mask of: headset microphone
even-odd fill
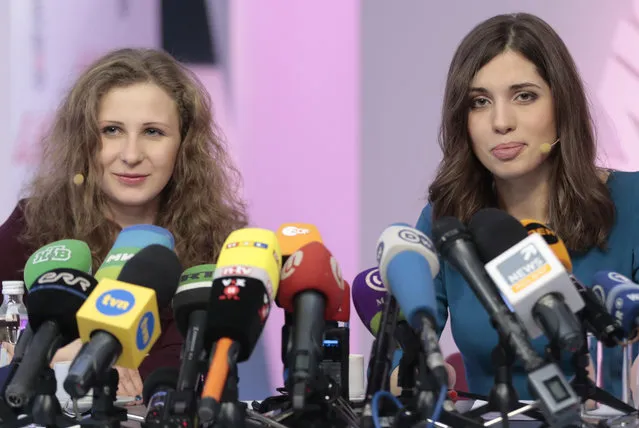
[[[554,146],[559,143],[560,139],[558,138],[551,144],[547,143],[543,143],[540,147],[540,151],[544,154],[546,154],[550,152],[553,146]]]

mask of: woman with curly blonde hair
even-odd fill
[[[121,228],[134,224],[154,224],[168,229],[175,237],[176,251],[184,267],[214,262],[224,240],[230,232],[246,225],[245,205],[239,197],[240,174],[234,167],[213,121],[209,96],[196,77],[167,53],[149,49],[121,49],[101,57],[81,75],[59,107],[51,131],[43,141],[41,162],[29,187],[27,197],[21,201],[0,230],[0,280],[19,280],[29,255],[42,246],[59,239],[74,238],[86,242],[92,250],[94,271],[100,266]],[[137,372],[119,368],[120,378],[119,395],[141,395],[142,379],[158,366],[178,366],[182,340],[169,313],[162,315],[162,335]],[[71,360],[79,348],[77,341],[57,352],[54,361]]]

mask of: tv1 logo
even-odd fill
[[[552,270],[550,265],[534,244],[529,244],[524,247],[499,264],[497,267],[498,272],[508,284],[513,292],[518,292],[523,290],[547,274]]]

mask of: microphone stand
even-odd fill
[[[57,387],[54,370],[47,366],[42,373],[36,387],[36,391],[30,409],[31,416],[20,419],[14,418],[9,426],[20,427],[24,427],[31,423],[49,428],[64,427],[70,427],[78,424],[76,420],[62,413],[61,407],[59,401],[55,395]],[[3,423],[2,427],[8,426]],[[25,411],[29,406],[28,404]]]
[[[120,428],[120,421],[127,421],[127,411],[125,408],[114,406],[119,380],[119,375],[116,369],[112,368],[99,375],[93,388],[93,399],[91,413],[90,417],[81,420],[79,425],[84,426],[104,428]]]
[[[429,417],[433,412],[439,394],[440,388],[436,380],[432,375],[427,366],[427,356],[423,353],[419,338],[408,322],[402,320],[397,323],[394,336],[404,351],[399,365],[398,384],[402,389],[399,399],[404,404],[404,408],[395,414],[394,427],[403,427],[412,426]],[[440,415],[440,421],[454,427],[483,427],[483,422],[468,417],[457,412],[451,400],[447,399]]]
[[[358,418],[355,414],[349,402],[342,397],[341,387],[339,382],[326,374],[318,371],[310,383],[311,392],[309,394],[304,410],[301,412],[292,410],[290,394],[287,401],[287,406],[281,409],[286,416],[278,420],[278,422],[292,428],[322,428],[327,427],[344,428],[357,426]]]
[[[519,397],[517,392],[512,383],[512,366],[515,360],[515,354],[505,338],[500,334],[499,341],[492,351],[491,356],[495,371],[494,384],[487,398],[487,403],[464,414],[470,417],[480,417],[490,412],[499,412],[502,417],[502,426],[508,428],[508,413],[522,406],[519,402]],[[523,413],[527,416],[540,421],[544,421],[542,414],[536,410],[531,410]],[[470,396],[463,393],[459,393],[459,396]],[[479,398],[477,396],[468,398]]]
[[[387,294],[385,300],[377,336],[372,346],[371,357],[369,364],[368,382],[367,386],[363,412],[360,423],[363,428],[373,428],[372,409],[372,398],[377,391],[385,390],[388,391],[389,387],[389,378],[393,355],[396,348],[395,340],[393,336],[395,328],[397,324],[397,318],[399,311],[399,307],[397,302],[391,294]],[[388,400],[383,400],[384,405],[379,410],[380,415],[393,414],[396,412],[392,408],[388,406]]]
[[[432,417],[441,387],[427,366],[427,360],[428,356],[422,352],[418,353],[419,371],[416,385],[417,391],[413,406],[417,411],[412,413],[409,406],[406,406],[397,414],[394,426],[396,428],[417,424],[421,421],[425,421]],[[477,417],[466,413],[463,414],[457,411],[451,399],[447,397],[444,401],[438,421],[439,422],[451,427],[456,427],[475,428],[484,427],[484,421]]]
[[[396,326],[395,337],[397,341],[402,349],[403,353],[399,363],[398,374],[398,385],[402,390],[399,398],[402,403],[406,404],[416,397],[416,383],[417,373],[420,362],[420,355],[421,349],[419,339],[408,323],[405,321],[399,321]]]
[[[575,375],[571,383],[575,393],[581,397],[582,406],[589,399],[608,406],[624,413],[631,413],[637,410],[608,392],[600,388],[589,378],[587,369],[589,362],[589,351],[587,343],[587,335],[584,329],[583,334],[584,338],[582,347],[576,352],[572,356],[571,360],[575,371]]]
[[[151,428],[155,426],[162,427],[174,424],[184,428],[193,428],[197,426],[197,409],[198,397],[200,396],[203,383],[202,373],[206,373],[208,369],[209,354],[203,346],[196,360],[196,368],[195,373],[188,374],[188,378],[195,378],[195,382],[193,385],[187,384],[185,388],[167,391],[165,401],[165,408],[160,416],[159,425],[145,421],[142,427]],[[185,341],[185,345],[189,341]],[[183,356],[185,351],[183,349]]]
[[[237,364],[234,359],[230,363],[226,383],[222,394],[221,401],[220,413],[213,427],[218,428],[246,428],[246,414],[247,406],[243,403],[239,401],[239,390],[238,386],[239,380],[239,376],[237,368]]]

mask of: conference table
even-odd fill
[[[513,420],[509,421],[509,428],[537,428],[542,426],[541,422],[530,420]],[[146,410],[145,406],[139,405],[141,406],[132,406],[126,407],[128,414],[136,419],[144,417]],[[461,401],[457,402],[456,406],[458,409],[462,413],[471,409],[474,403],[471,399],[467,401]],[[127,428],[140,428],[141,426],[139,421],[133,420],[128,420],[121,423],[121,426]],[[614,425],[619,427],[623,426],[627,428],[639,427],[639,422],[632,422],[634,423]],[[490,427],[501,427],[500,422]],[[602,407],[603,414],[607,413],[606,409]],[[596,422],[594,419],[590,421],[596,426]],[[600,411],[595,413],[595,415],[602,413]],[[76,425],[72,428],[79,427],[81,425]],[[29,427],[35,427],[33,424]]]

